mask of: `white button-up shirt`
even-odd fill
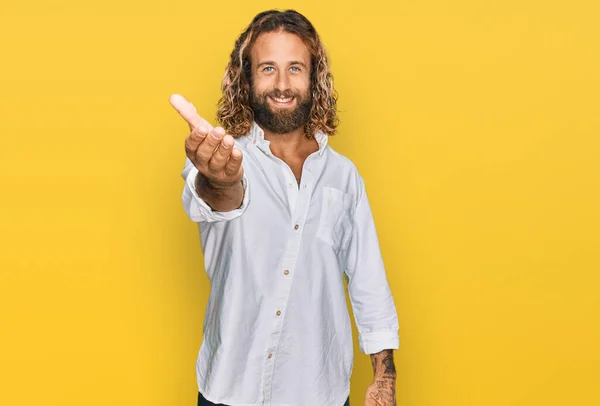
[[[245,194],[241,208],[228,212],[215,212],[196,194],[194,181],[198,172],[188,158],[182,174],[185,181],[182,199],[185,210],[192,221],[198,222],[206,270],[212,286],[204,320],[203,340],[197,361],[197,381],[199,390],[210,402],[238,406],[342,406],[349,395],[353,358],[352,334],[343,281],[345,274],[359,337],[360,349],[367,354],[399,348],[397,313],[385,272],[371,210],[362,179],[353,163],[327,145],[328,136],[319,132],[315,136],[320,148],[305,160],[299,187],[289,166],[273,154],[261,128],[254,123],[250,134],[236,140],[235,145],[243,151],[244,184]]]

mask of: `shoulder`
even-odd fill
[[[348,157],[335,150],[328,145],[325,153],[328,154],[328,159],[327,166],[331,169],[335,169],[336,177],[344,186],[345,192],[353,196],[355,203],[362,199],[365,194],[365,188],[364,181],[356,164]]]
[[[325,147],[325,153],[328,154],[328,165],[335,166],[344,171],[344,173],[348,173],[354,176],[360,176],[358,169],[354,162],[348,157],[336,151],[329,145]]]

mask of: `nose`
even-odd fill
[[[275,84],[275,89],[281,92],[283,92],[290,89],[290,80],[288,76],[287,71],[282,71],[284,72],[278,71],[277,76]]]

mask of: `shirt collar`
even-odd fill
[[[253,122],[249,136],[249,140],[254,144],[260,147],[265,146],[270,150],[268,147],[268,140],[264,140],[264,132],[262,128],[255,122]],[[317,131],[314,136],[318,144],[319,148],[319,155],[322,155],[328,143],[328,135],[321,131]]]

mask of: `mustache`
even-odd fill
[[[290,90],[282,91],[284,92],[277,90],[273,90],[271,91],[267,91],[262,93],[263,97],[282,98],[289,98],[298,97],[302,96],[298,93],[295,93]]]

